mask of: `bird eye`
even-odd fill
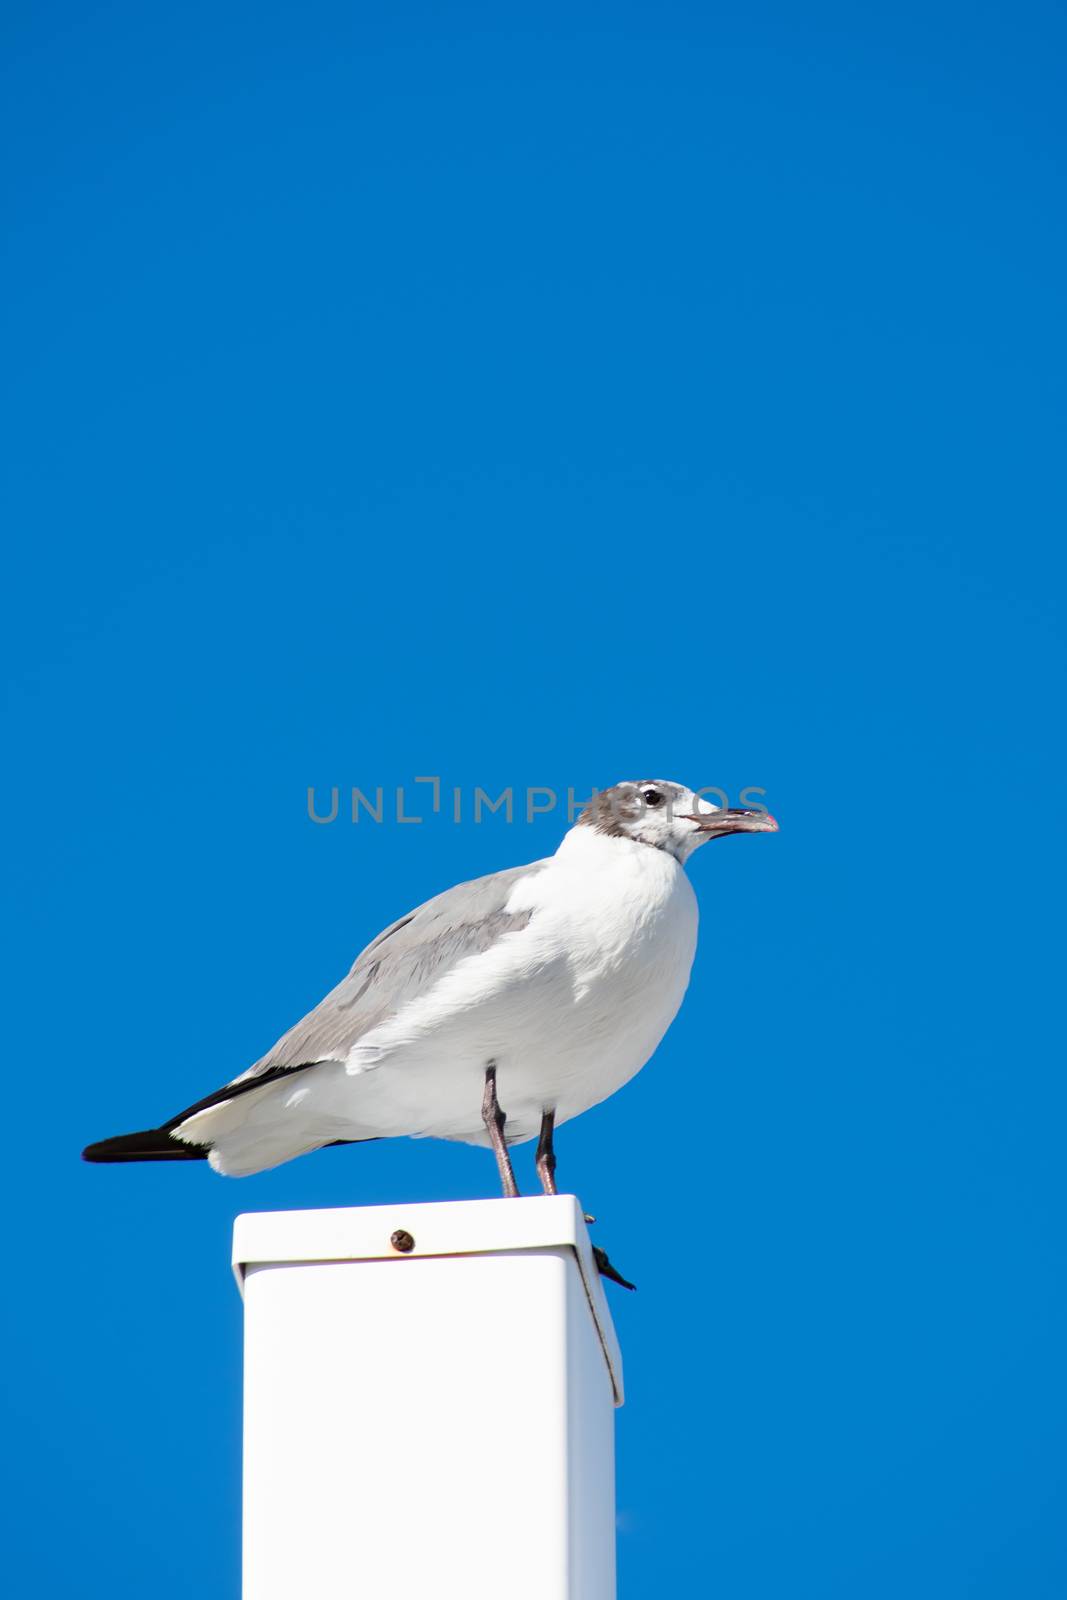
[[[650,807],[655,807],[661,804],[663,800],[663,796],[661,792],[653,788],[647,788],[642,793],[642,798],[646,805]]]

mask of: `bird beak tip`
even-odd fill
[[[753,833],[760,832],[772,833],[779,831],[779,825],[775,817],[768,812],[754,809],[735,809],[731,808],[700,814],[688,814],[685,819],[694,822],[702,833],[714,837],[743,832]]]

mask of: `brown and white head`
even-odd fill
[[[719,807],[686,786],[664,780],[624,781],[595,794],[580,815],[577,825],[591,828],[606,836],[621,838],[667,852],[683,864],[694,851],[709,840],[734,834],[776,832],[779,826],[773,816],[763,808],[740,809]]]

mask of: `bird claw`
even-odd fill
[[[636,1285],[624,1278],[613,1266],[606,1252],[599,1246],[593,1244],[592,1248],[595,1262],[600,1274],[623,1287],[632,1291],[636,1289]]]

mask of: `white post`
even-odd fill
[[[615,1600],[614,1406],[622,1403],[622,1363],[580,1208],[572,1195],[523,1199],[241,1215],[235,1222],[233,1260],[245,1307],[244,1600]]]

